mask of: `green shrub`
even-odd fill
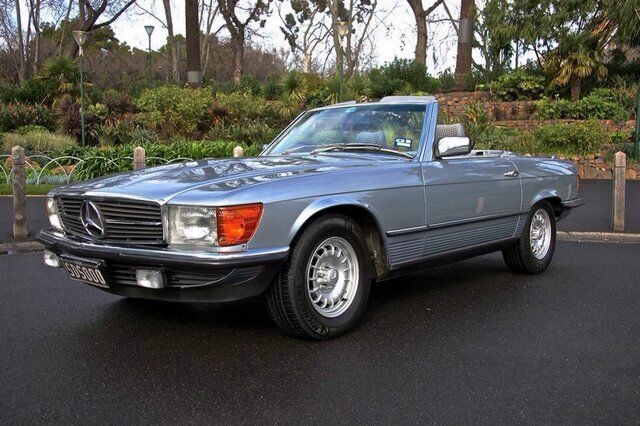
[[[531,145],[531,140],[518,131],[514,129],[507,128],[499,126],[490,126],[485,131],[480,133],[471,140],[473,140],[475,149],[491,149],[518,152],[519,153],[530,153],[535,151]]]
[[[28,125],[39,125],[51,130],[55,129],[55,121],[51,110],[46,106],[42,104],[36,104],[30,105],[22,103],[11,103],[6,105],[0,104],[0,132],[10,132],[20,127]]]
[[[375,68],[370,71],[368,76],[371,83],[371,93],[374,98],[381,98],[385,96],[397,94],[404,92],[408,93],[427,90],[427,74],[425,66],[413,60],[407,59],[395,59],[391,62],[386,64],[379,68]]]
[[[576,102],[562,99],[562,100],[553,101],[546,98],[540,100],[535,103],[536,109],[536,117],[543,119],[610,119],[616,121],[628,119],[632,114],[632,110],[626,109],[622,99],[623,95],[611,89],[596,89],[586,96]]]
[[[584,156],[596,153],[621,137],[615,132],[610,132],[607,128],[597,121],[586,121],[578,124],[562,124],[541,126],[530,132],[524,132],[497,126],[492,126],[477,136],[474,140],[476,149],[498,149],[516,152],[521,154],[552,155],[568,157],[573,156]]]
[[[533,130],[531,134],[535,141],[539,153],[568,156],[575,155],[581,156],[595,153],[601,148],[609,144],[612,138],[612,133],[607,128],[597,121],[586,121],[581,123],[567,124],[561,124],[541,126]]]
[[[208,125],[206,121],[207,111],[213,101],[213,97],[210,91],[203,89],[182,88],[177,86],[164,86],[145,90],[134,103],[142,113],[142,118],[150,128],[166,136],[180,135],[189,137],[199,130],[205,130]]]
[[[136,146],[142,146],[145,150],[147,161],[147,166],[163,165],[168,161],[174,160],[178,162],[188,159],[195,160],[207,158],[225,158],[232,157],[234,147],[239,145],[243,147],[245,157],[256,156],[259,152],[259,148],[227,141],[192,141],[185,140],[167,144],[128,144],[106,149],[102,149],[91,147],[76,147],[57,152],[57,156],[72,156],[85,160],[77,165],[73,175],[74,180],[89,179],[107,174],[128,171],[132,169],[131,157],[133,150]]]
[[[463,111],[460,117],[460,121],[463,126],[468,137],[474,140],[489,130],[492,126],[491,121],[484,107],[478,102],[471,104],[464,105]]]
[[[506,101],[521,100],[532,100],[539,99],[543,94],[545,90],[545,78],[540,74],[531,70],[520,68],[511,72],[503,74],[494,81],[489,84],[492,91],[495,94],[502,100]]]
[[[97,141],[97,144],[101,146],[112,146],[130,143],[137,144],[151,142],[158,142],[158,137],[154,132],[139,125],[133,121],[128,119],[121,119],[116,121],[95,126],[91,131],[92,138]]]
[[[5,133],[3,137],[3,151],[10,152],[12,147],[18,145],[22,146],[27,153],[48,153],[68,149],[76,146],[76,142],[72,137],[65,135],[54,134],[47,131],[37,130],[25,132],[21,134],[15,133]]]
[[[208,139],[241,141],[248,144],[270,140],[284,124],[282,118],[276,109],[274,104],[267,102],[264,98],[245,92],[237,92],[229,94],[217,93],[210,119],[213,124],[206,135]]]
[[[9,103],[18,102],[31,104],[50,103],[53,99],[52,86],[41,79],[33,78],[28,80],[22,85],[14,85],[0,86],[0,102],[5,103]]]
[[[455,84],[455,77],[451,70],[447,69],[438,76],[438,84],[440,92],[450,92],[454,90]]]

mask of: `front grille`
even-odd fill
[[[202,270],[190,268],[172,267],[164,268],[167,281],[167,285],[171,287],[197,287],[212,284],[222,280],[230,274],[233,269],[209,270]],[[129,265],[109,262],[107,264],[107,274],[110,284],[129,285],[137,285],[136,279],[135,268]],[[146,267],[153,269],[153,266]]]
[[[161,206],[153,202],[121,199],[90,199],[98,208],[104,220],[105,229],[103,237],[98,240],[111,243],[145,245],[152,245],[156,246],[163,245],[163,232],[161,210]],[[69,233],[86,238],[93,238],[82,225],[80,214],[82,204],[86,198],[62,196],[57,198],[58,208],[64,227]]]

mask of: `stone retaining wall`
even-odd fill
[[[463,113],[465,106],[479,103],[484,108],[490,118],[497,121],[508,120],[528,120],[532,118],[535,110],[535,101],[517,101],[505,102],[495,99],[490,92],[452,92],[435,95],[439,105],[440,112],[446,116],[455,117]]]
[[[528,120],[512,120],[494,121],[493,124],[497,126],[501,126],[519,130],[524,130],[528,131],[543,125],[560,124],[571,124],[584,122],[584,120],[568,119],[546,120],[538,120],[530,119]],[[630,120],[618,122],[610,120],[599,120],[603,125],[607,127],[612,131],[621,131],[619,130],[632,131],[635,127],[636,120]]]

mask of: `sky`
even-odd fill
[[[411,10],[405,0],[379,0],[379,9],[385,11],[381,16],[386,16],[383,22],[379,24],[375,33],[375,52],[377,66],[397,58],[413,58],[415,43],[415,26]],[[163,45],[167,36],[167,29],[158,21],[135,6],[127,14],[120,17],[112,26],[118,39],[133,47],[146,49],[148,41],[144,26],[149,25],[156,26],[152,35],[152,49],[157,49]],[[427,68],[432,75],[455,66],[455,39],[451,37],[450,24],[436,24],[432,26],[433,34],[432,39],[434,47],[429,49]],[[289,48],[279,28],[281,22],[275,9],[261,33],[262,37],[254,41],[264,47]],[[178,0],[172,2],[174,27],[174,32],[184,34],[185,29],[184,10],[184,1]],[[164,12],[162,1],[146,0],[139,0],[139,4],[145,9],[164,19]],[[457,2],[449,1],[451,13],[457,14]],[[437,65],[434,61],[433,48],[436,49]]]

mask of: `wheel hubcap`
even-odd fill
[[[342,238],[338,237],[332,237],[319,244],[313,252],[308,264],[306,273],[307,281],[307,294],[315,310],[325,317],[336,317],[345,312],[352,303],[357,291],[359,270],[357,255],[351,244]]]
[[[534,214],[531,222],[530,231],[530,248],[535,258],[539,259],[543,259],[548,252],[551,242],[551,220],[548,213],[545,209],[538,209]]]

